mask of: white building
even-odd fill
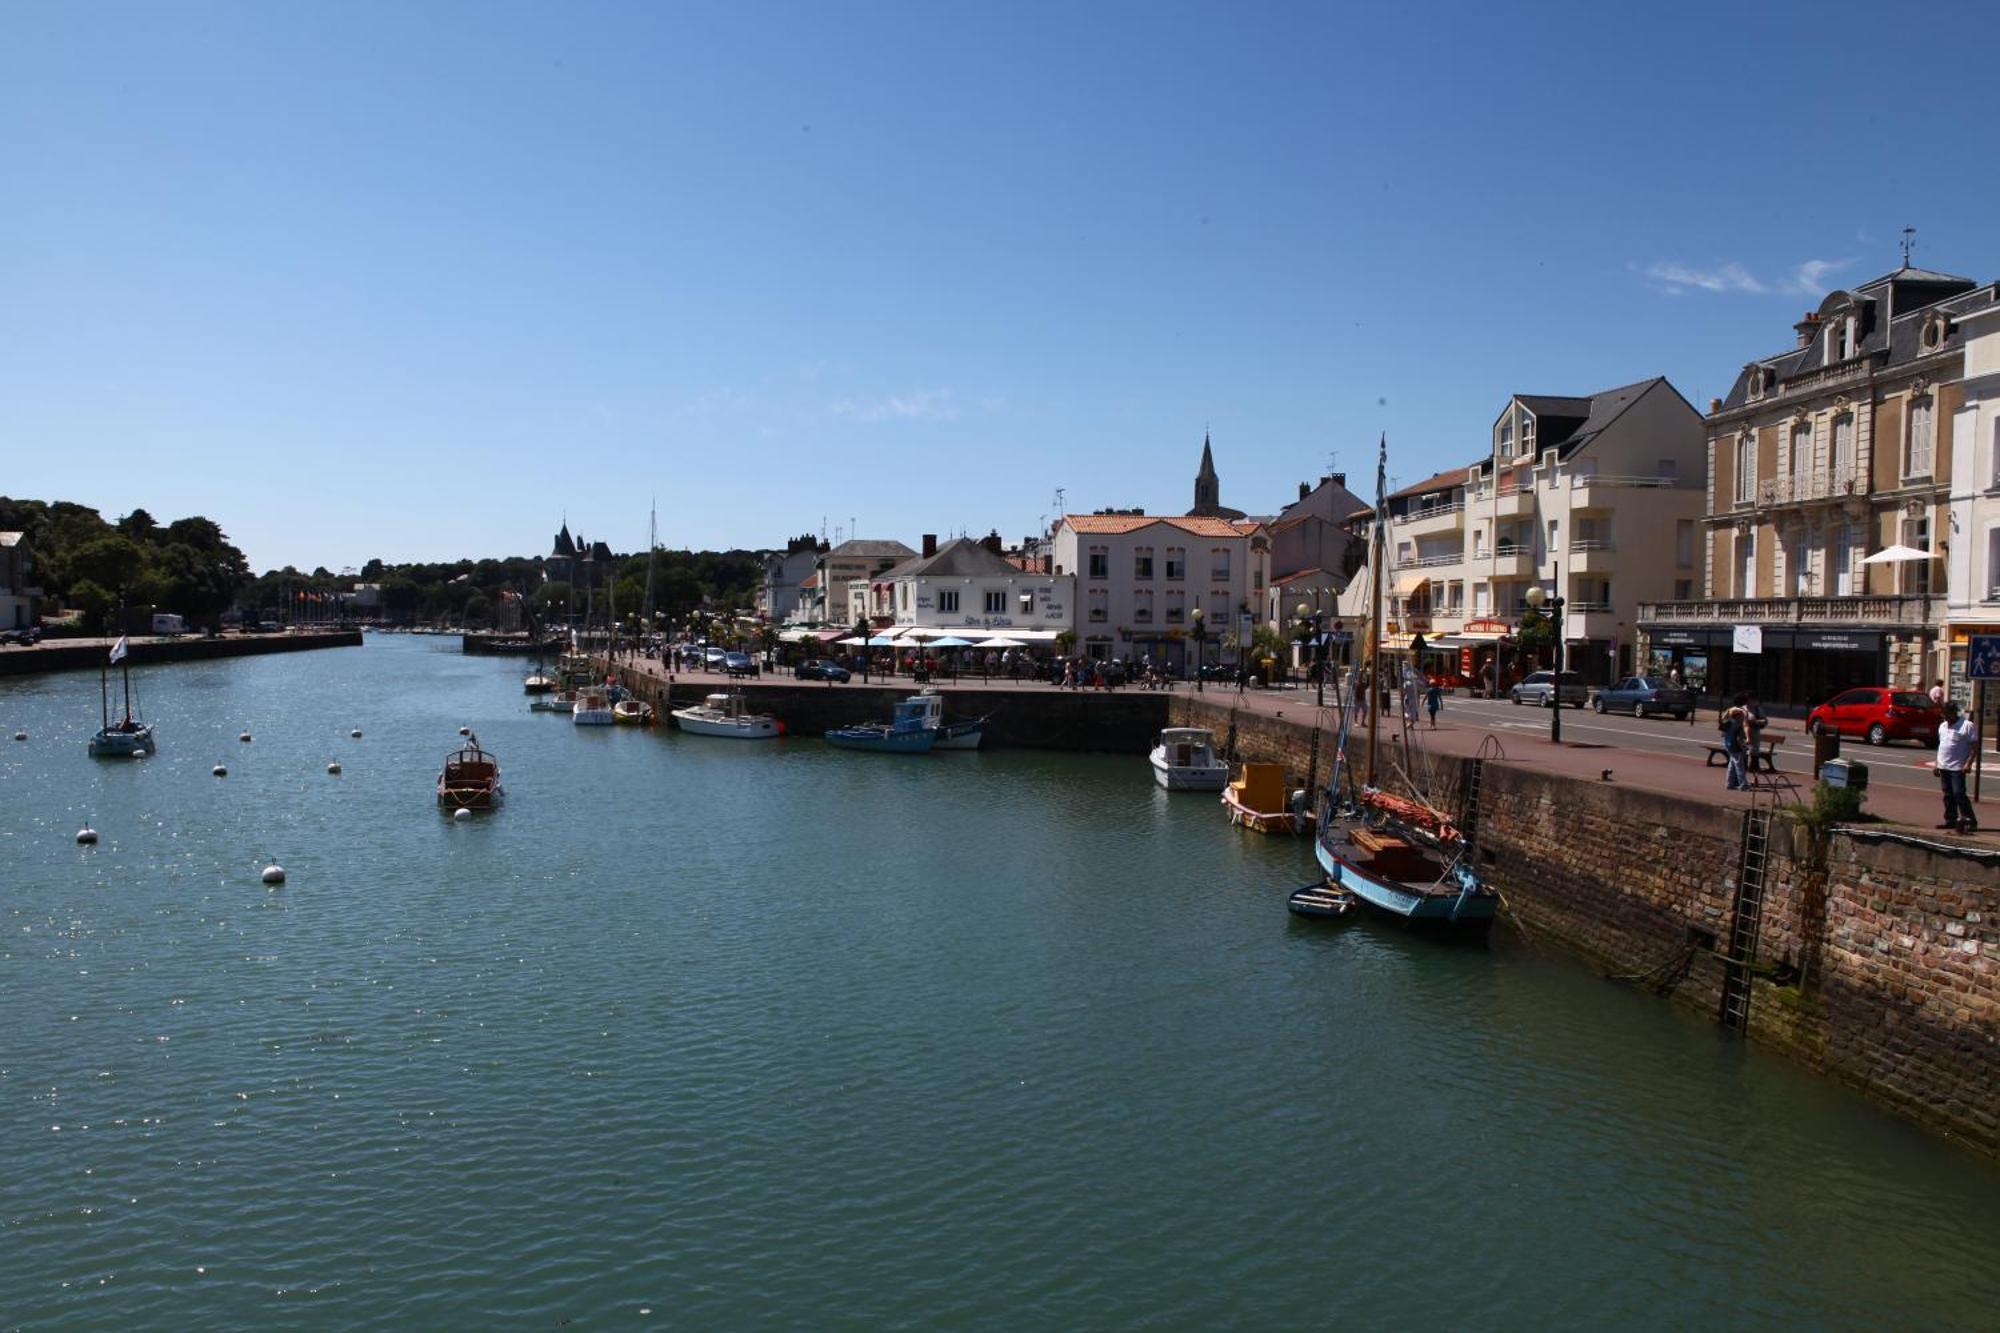
[[[1054,574],[1074,576],[1077,592],[1075,629],[1079,651],[1096,658],[1136,658],[1147,654],[1176,671],[1195,661],[1192,639],[1199,609],[1208,658],[1214,660],[1230,635],[1245,643],[1263,610],[1269,577],[1270,539],[1261,522],[1215,516],[1150,516],[1138,511],[1064,515],[1054,535]]]
[[[35,583],[32,561],[24,533],[19,532],[0,532],[0,629],[22,628],[38,623],[41,590]]]
[[[997,533],[981,541],[958,537],[940,546],[934,534],[923,537],[923,553],[868,581],[873,598],[871,612],[891,617],[895,625],[934,629],[970,638],[1026,634],[1026,642],[1049,642],[1055,634],[1072,627],[1074,611],[1074,577],[1031,571],[1004,557]]]
[[[1950,479],[1950,510],[1946,568],[1950,687],[1955,696],[1964,697],[1967,647],[1969,635],[2000,635],[2000,302],[1957,316],[1956,322],[1964,343],[1963,403],[1953,416]],[[1988,687],[1989,706],[2000,707],[2000,687]]]
[[[830,549],[811,533],[790,538],[783,552],[774,551],[764,558],[763,580],[758,593],[757,613],[767,621],[773,623],[805,623],[810,619],[809,612],[814,609],[810,598],[803,595],[807,580],[813,576],[820,557]]]
[[[801,583],[799,604],[793,615],[794,621],[851,627],[865,612],[865,594],[868,581],[918,553],[899,541],[875,539],[850,539],[817,556],[815,567],[817,578],[809,584]]]

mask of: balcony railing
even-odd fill
[[[1580,539],[1572,542],[1570,548],[1572,553],[1608,552],[1616,550],[1614,541],[1607,539]]]
[[[1806,625],[1864,625],[1921,626],[1941,619],[1944,599],[1929,596],[1860,595],[1839,597],[1723,599],[1640,603],[1639,620],[1659,624],[1719,622]]]
[[[1570,599],[1565,602],[1566,610],[1569,614],[1596,613],[1608,613],[1613,610],[1613,604],[1608,601],[1595,601]]]
[[[1465,505],[1461,500],[1449,503],[1431,505],[1418,509],[1412,509],[1400,514],[1392,515],[1392,521],[1399,524],[1413,522],[1463,512]]]
[[[1530,553],[1528,547],[1514,543],[1500,542],[1494,549],[1495,556],[1504,559],[1525,556]]]
[[[1593,486],[1656,489],[1670,489],[1680,487],[1683,483],[1679,477],[1614,475],[1590,473],[1572,475],[1569,480],[1573,489]]]
[[[1395,562],[1399,568],[1424,568],[1458,564],[1464,561],[1463,553],[1450,553],[1422,556]]]
[[[1825,499],[1835,500],[1867,492],[1865,480],[1852,465],[1842,464],[1832,469],[1762,479],[1757,483],[1753,500],[1738,499],[1737,504],[1785,505]]]

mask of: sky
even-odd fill
[[[1510,393],[1586,393],[1663,373],[1702,410],[1748,360],[1789,346],[1792,323],[1825,292],[1896,268],[1902,227],[1916,227],[1914,262],[1989,281],[2000,276],[2000,121],[1975,58],[2000,33],[2000,6],[1113,4],[0,3],[0,494],[217,519],[259,569],[545,553],[556,526],[643,550],[651,504],[667,547],[778,547],[791,535],[1031,534],[1065,509],[1186,510],[1205,432],[1212,438],[1224,504],[1271,513],[1329,469],[1361,481],[1385,432],[1392,475],[1411,480],[1479,456]]]

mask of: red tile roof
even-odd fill
[[[1154,524],[1166,524],[1195,536],[1212,537],[1240,537],[1248,535],[1257,525],[1240,528],[1229,520],[1219,518],[1158,515],[1066,515],[1063,521],[1079,534],[1126,534]]]

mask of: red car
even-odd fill
[[[1809,734],[1828,729],[1844,736],[1862,736],[1872,745],[1881,745],[1890,740],[1915,740],[1921,743],[1934,743],[1942,716],[1939,707],[1923,692],[1871,687],[1845,690],[1810,711],[1806,723]]]

